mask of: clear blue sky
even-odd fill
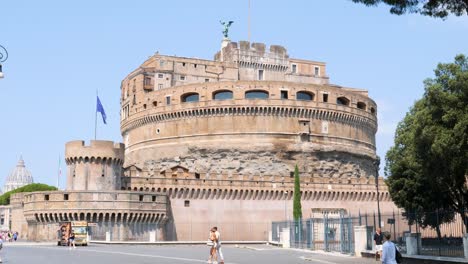
[[[119,116],[120,81],[132,70],[157,51],[163,54],[211,59],[219,48],[222,37],[219,20],[235,20],[229,35],[233,41],[247,40],[247,0],[231,1],[200,0],[144,1],[39,1],[5,0],[0,2],[0,44],[8,48],[10,56],[4,67],[5,78],[0,80],[0,96],[2,104],[0,163],[0,185],[15,166],[21,153],[36,182],[56,184],[59,154],[63,159],[65,141],[94,138],[95,93],[97,89],[108,116],[108,125],[99,125],[97,138],[120,141]],[[422,96],[424,79],[432,76],[438,62],[451,62],[457,53],[468,53],[468,18],[451,17],[444,21],[417,15],[394,16],[389,14],[388,7],[369,8],[346,0],[291,0],[287,1],[251,0],[252,14],[252,41],[284,45],[288,50],[291,57],[326,61],[331,82],[345,86],[367,89],[370,95],[378,104],[379,130],[377,137],[378,153],[383,159],[392,142],[395,128],[413,102]],[[66,168],[62,160],[62,172]]]

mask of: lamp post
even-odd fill
[[[8,53],[6,49],[6,48],[1,45],[0,46],[0,78],[3,78],[4,76],[4,75],[2,71],[2,62],[5,62],[8,58]]]
[[[377,200],[378,218],[378,227],[381,228],[381,214],[380,210],[379,191],[379,172],[380,158],[381,157],[377,156],[375,162],[374,160],[375,172],[375,182],[377,194]]]

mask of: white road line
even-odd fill
[[[171,257],[159,255],[154,255],[142,254],[123,252],[118,252],[108,251],[96,250],[80,248],[78,251],[102,253],[113,254],[121,255],[136,256],[154,258],[167,259],[185,261],[202,263],[206,263],[207,261],[206,260],[192,259],[189,258]],[[232,264],[237,264],[232,262],[227,262],[225,263]],[[51,249],[55,249],[56,248],[44,247],[45,248]]]
[[[308,261],[321,263],[326,264],[339,264],[335,262],[324,261],[326,260],[313,259],[309,257],[299,257],[302,259]]]

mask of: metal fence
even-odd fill
[[[464,257],[463,244],[463,237],[466,232],[466,228],[460,215],[456,213],[438,211],[426,213],[408,212],[403,212],[399,211],[391,214],[382,214],[380,217],[380,225],[383,232],[390,232],[392,239],[399,247],[403,253],[406,253],[406,238],[407,234],[414,233],[420,234],[420,238],[417,239],[419,255],[441,256],[450,257]],[[379,225],[378,214],[373,213],[371,214],[361,214],[358,216],[360,225],[367,226],[372,232],[368,233],[367,249],[371,250],[374,243],[373,238],[376,229]],[[449,222],[443,221],[453,217],[453,220]],[[439,226],[439,232],[435,226]]]
[[[337,217],[330,217],[326,213],[320,218],[311,218],[299,221],[273,222],[272,225],[272,240],[280,242],[281,238],[280,236],[282,231],[287,230],[289,231],[289,236],[290,246],[294,248],[301,248],[315,250],[322,250],[332,252],[338,252],[346,254],[354,254],[354,226],[358,223],[358,219],[359,218],[341,215]]]

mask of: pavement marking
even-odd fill
[[[337,264],[339,263],[326,261],[325,260],[313,259],[309,257],[300,257],[300,259],[302,259],[306,261],[310,261],[315,262],[326,264]]]
[[[77,250],[83,252],[90,252],[103,253],[121,255],[136,256],[154,258],[166,259],[175,260],[185,261],[203,263],[207,263],[207,260],[191,259],[189,258],[171,257],[159,255],[137,254],[139,253],[118,252],[110,251],[97,250],[87,249],[81,249]],[[54,250],[61,249],[59,248],[47,247],[43,247],[41,248],[46,248]],[[231,264],[238,264],[236,263],[230,262],[226,262],[226,263]]]

